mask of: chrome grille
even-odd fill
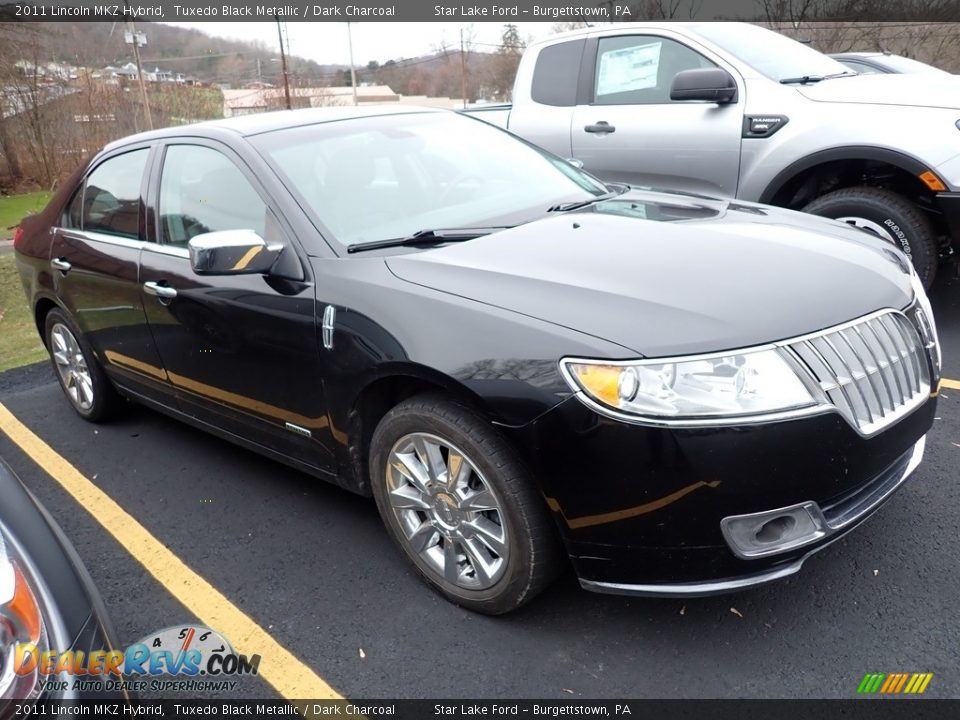
[[[924,345],[916,328],[902,313],[890,310],[866,317],[855,322],[796,340],[786,344],[805,364],[832,405],[855,427],[864,435],[871,435],[889,426],[921,404],[930,392],[930,368]]]

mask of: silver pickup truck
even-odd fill
[[[596,27],[550,37],[528,47],[519,65],[512,104],[469,111],[561,156],[576,159],[601,179],[778,205],[842,220],[882,236],[906,252],[927,287],[932,282],[939,263],[952,257],[954,242],[960,243],[960,78],[899,75],[859,75],[810,47],[756,25],[736,23],[653,23]]]

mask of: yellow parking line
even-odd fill
[[[114,501],[15,417],[4,405],[0,402],[0,429],[84,508],[152,575],[180,602],[204,624],[224,634],[240,653],[261,655],[259,674],[286,699],[343,699],[337,692],[202,577],[195,572]]]
[[[953,389],[960,390],[960,381],[943,378],[940,383],[942,388],[948,388]]]

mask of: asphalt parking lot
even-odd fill
[[[437,698],[853,697],[865,672],[932,672],[926,697],[960,697],[960,534],[956,531],[960,498],[960,382],[945,387],[924,464],[900,492],[870,522],[809,561],[801,574],[762,589],[723,597],[691,600],[634,599],[586,594],[569,573],[529,606],[505,618],[487,618],[452,607],[424,587],[388,541],[373,504],[148,410],[134,407],[123,420],[100,426],[85,423],[70,410],[48,366],[38,365],[0,375],[0,401],[11,413],[303,665],[335,691],[349,698]],[[124,645],[157,629],[198,619],[198,606],[184,607],[167,579],[148,572],[137,549],[125,547],[95,519],[101,507],[84,508],[8,436],[0,433],[0,453],[66,530],[99,587]],[[960,279],[941,277],[932,295],[945,356],[944,377],[960,381]],[[264,678],[244,678],[231,697],[276,697],[277,691]]]

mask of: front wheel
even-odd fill
[[[937,238],[933,228],[922,210],[905,198],[889,190],[869,187],[854,187],[831,192],[816,199],[806,206],[802,211],[841,221],[871,233],[892,244],[905,253],[913,265],[925,288],[929,289],[935,277],[939,256]]]
[[[370,453],[371,481],[378,508],[389,533],[426,581],[452,602],[485,614],[503,614],[520,606],[541,591],[555,576],[559,563],[554,529],[544,504],[511,446],[485,421],[467,407],[437,396],[422,396],[405,401],[387,413],[374,432]]]

